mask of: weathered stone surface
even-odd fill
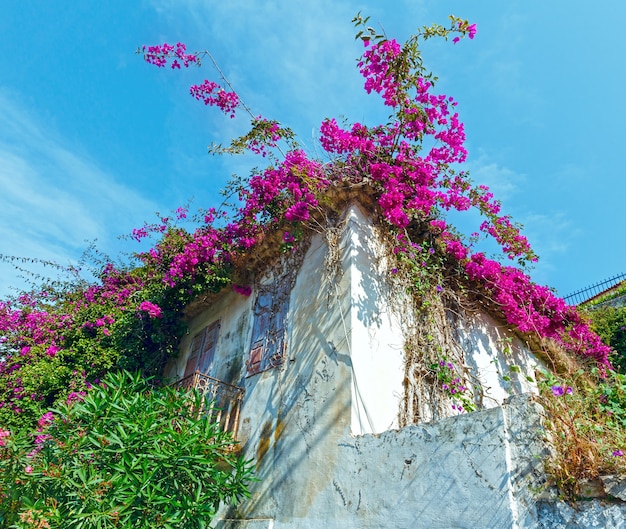
[[[541,529],[626,529],[626,505],[606,502],[598,500],[584,502],[580,502],[573,507],[566,503],[557,501],[551,502],[540,501],[536,504],[536,524],[530,527]]]
[[[626,477],[620,476],[606,475],[608,476],[602,476],[601,479],[605,489],[606,493],[613,497],[617,498],[623,501],[626,501]]]

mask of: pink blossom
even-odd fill
[[[202,84],[190,86],[190,93],[195,99],[204,101],[205,105],[216,106],[222,110],[226,114],[233,118],[235,117],[235,110],[239,105],[239,98],[235,92],[229,92],[225,90],[216,83],[206,79]]]
[[[60,348],[53,344],[54,345],[50,345],[46,350],[45,354],[50,357],[54,357],[60,349]]]
[[[76,402],[79,402],[83,400],[86,394],[85,392],[70,392],[66,400],[66,403],[69,404]]]
[[[38,422],[39,429],[41,429],[45,427],[50,424],[53,420],[54,417],[52,412],[48,412],[44,413],[41,417]]]
[[[144,301],[140,303],[138,309],[141,311],[147,312],[151,318],[162,318],[162,312],[161,308],[157,305],[148,301]]]
[[[246,297],[250,296],[252,290],[250,286],[243,286],[235,284],[233,284],[232,287],[235,292]]]

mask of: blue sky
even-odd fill
[[[202,68],[180,72],[148,66],[134,51],[142,44],[186,42],[189,50],[210,50],[237,91],[255,113],[274,118],[296,130],[305,149],[315,153],[317,128],[325,116],[372,123],[387,116],[376,98],[365,95],[354,62],[362,50],[350,21],[358,11],[371,16],[370,22],[401,41],[423,24],[445,23],[450,13],[476,22],[479,31],[474,41],[428,44],[424,49],[426,63],[439,77],[438,91],[454,96],[468,136],[469,157],[466,166],[475,182],[488,184],[510,214],[526,226],[525,232],[541,257],[531,276],[563,295],[626,270],[624,152],[626,45],[614,22],[626,19],[626,2],[565,0],[546,2],[484,0],[330,1],[276,0],[272,2],[194,0],[94,1],[4,0],[0,10],[0,254],[48,259],[63,264],[75,262],[92,239],[108,255],[141,249],[136,243],[116,238],[193,198],[192,209],[217,205],[220,191],[232,173],[247,174],[255,160],[208,156],[207,144],[224,141],[245,130],[246,119],[230,120],[189,97],[188,85],[216,77],[207,61]],[[0,297],[20,281],[10,267],[0,264]]]

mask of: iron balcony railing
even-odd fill
[[[622,273],[608,279],[594,284],[590,286],[572,293],[563,298],[569,305],[578,305],[591,300],[593,298],[603,293],[626,279],[626,273]]]
[[[195,388],[203,393],[207,405],[205,411],[211,416],[214,421],[219,422],[224,431],[231,432],[235,437],[237,433],[241,404],[243,400],[244,389],[230,384],[197,371],[192,374],[179,380],[172,384],[174,387],[186,389]]]

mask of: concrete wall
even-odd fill
[[[376,229],[358,207],[354,206],[347,211],[342,246],[344,250],[343,266],[350,305],[349,317],[347,319],[345,351],[350,357],[352,369],[351,376],[352,387],[351,432],[356,435],[367,433],[378,433],[398,427],[398,418],[404,373],[403,329],[389,299],[387,283],[390,279],[384,249]]]
[[[226,510],[216,528],[271,527],[275,528],[388,529],[401,528],[462,529],[530,527],[534,516],[534,505],[530,491],[542,485],[541,458],[544,449],[538,436],[538,413],[535,405],[527,397],[516,397],[512,403],[485,411],[449,418],[433,423],[411,426],[377,435],[352,436],[346,432],[331,442],[308,443],[306,454],[296,462],[292,455],[278,450],[274,452],[274,469],[285,469],[275,473],[268,471],[270,481],[254,486],[252,499],[244,502],[238,510]],[[288,447],[293,449],[305,439],[304,431],[299,439],[290,439]]]
[[[477,313],[458,321],[458,340],[465,352],[465,361],[482,390],[476,394],[476,402],[482,409],[501,405],[509,396],[525,393],[537,393],[537,386],[535,378],[535,370],[544,368],[541,363],[530,351],[528,347],[511,331],[487,314]]]

